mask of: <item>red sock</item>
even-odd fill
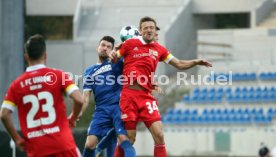
[[[124,157],[124,152],[122,148],[118,145],[117,145],[114,152],[114,157]]]
[[[165,144],[158,144],[160,145],[155,145],[154,148],[154,157],[167,157],[166,151],[166,147]]]

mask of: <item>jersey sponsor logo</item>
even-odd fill
[[[111,65],[110,64],[108,65],[102,66],[102,67],[98,69],[95,73],[92,74],[92,78],[93,77],[102,73],[109,71],[113,70],[112,69]]]
[[[142,53],[140,54],[135,54],[134,53],[133,58],[138,58],[147,56],[151,56],[150,55],[149,53]]]
[[[121,117],[121,119],[124,119],[128,117],[128,115],[127,114],[123,114]]]
[[[158,58],[158,52],[153,50],[149,49],[149,52],[147,53],[134,54],[133,57],[134,58],[146,57],[150,57],[154,59],[155,61],[157,56]]]
[[[158,52],[154,50],[150,49],[149,48],[149,53],[155,56],[158,56]]]

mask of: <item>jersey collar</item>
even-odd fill
[[[138,36],[137,38],[144,44],[147,44],[144,40],[142,36]]]
[[[27,67],[26,72],[34,71],[39,69],[47,67],[43,64],[38,64],[36,65],[35,65]]]
[[[149,43],[146,43],[142,36],[138,36],[137,38],[143,43],[141,44],[145,44],[144,45]],[[152,43],[154,43],[153,41]]]

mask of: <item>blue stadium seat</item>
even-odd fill
[[[229,87],[225,90],[226,92],[227,93],[232,93],[232,89]]]
[[[244,123],[246,124],[250,124],[251,122],[251,117],[249,116],[245,116],[244,119]]]
[[[250,114],[251,116],[256,115],[257,112],[255,108],[253,108],[252,110],[251,108]]]
[[[225,124],[230,124],[231,123],[230,116],[228,115],[223,115],[225,116],[221,116],[222,123]]]
[[[257,77],[256,73],[252,72],[254,73],[250,73],[249,76],[250,80],[252,80],[252,81],[257,79]]]
[[[234,98],[233,97],[231,94],[229,95],[227,95],[227,101],[230,103],[232,103]]]
[[[249,115],[250,113],[249,114],[249,109],[247,108],[245,108],[244,113],[244,115]]]
[[[273,80],[273,73],[272,72],[268,72],[267,75],[267,80]]]
[[[164,116],[163,115],[162,120],[165,124],[172,124],[173,122],[173,116]]]
[[[248,90],[247,87],[243,87],[242,89],[242,93],[245,94],[247,94]]]
[[[209,94],[215,94],[216,91],[215,88],[210,88],[208,95]]]
[[[200,94],[207,94],[208,90],[207,88],[202,88],[200,92]]]
[[[214,103],[216,99],[215,94],[212,93],[211,95],[211,92],[208,96],[207,101],[209,103]]]
[[[229,113],[228,109],[226,107],[223,111],[224,116],[225,115],[228,115]]]
[[[197,116],[198,114],[198,110],[196,109],[194,109],[191,113],[192,116]]]
[[[264,102],[269,102],[270,100],[269,101],[269,96],[267,92],[264,92],[261,99],[263,103]]]
[[[215,109],[212,108],[209,113],[209,114],[213,115],[217,114],[216,113]]]
[[[180,120],[182,120],[181,117],[182,116],[174,116],[172,122],[172,123],[177,125],[182,123],[182,121]]]
[[[260,72],[259,78],[262,80],[266,80],[267,79],[266,74],[267,73],[262,72],[261,74]]]
[[[256,110],[256,114],[261,115],[263,115],[263,108],[259,108],[261,109]]]
[[[190,125],[191,124],[195,124],[197,121],[197,117],[195,116],[191,116],[189,120]]]
[[[184,110],[184,111],[183,115],[187,117],[188,117],[192,114],[191,113],[189,109],[188,109]]]
[[[276,72],[274,72],[273,75],[273,80],[276,80]]]
[[[223,88],[221,87],[217,89],[217,94],[221,94],[219,93],[223,94],[224,92]]]
[[[190,101],[190,99],[189,95],[184,95],[182,100],[187,103],[191,102]]]
[[[219,93],[218,93],[215,98],[215,102],[217,103],[222,102],[223,96],[223,94]]]
[[[250,93],[247,99],[247,102],[255,102],[255,94],[254,93]]]
[[[240,94],[241,92],[240,86],[239,88],[238,86],[235,90],[235,94]]]
[[[266,119],[266,123],[269,124],[272,122],[272,116],[267,116]]]
[[[175,115],[182,115],[182,110],[180,109],[175,109],[174,112]]]
[[[272,92],[276,92],[276,90],[274,86],[269,89],[271,93]]]
[[[197,119],[197,124],[203,124],[204,122],[203,117],[202,116],[198,116]]]
[[[199,88],[195,88],[193,91],[194,95],[195,93],[199,94],[200,93],[200,89]]]
[[[261,87],[257,87],[255,91],[256,94],[262,94],[262,90]]]
[[[269,92],[268,87],[265,86],[262,91],[262,93],[266,93]]]
[[[232,108],[229,113],[231,115],[235,115],[236,114],[236,110],[233,108]]]
[[[217,115],[221,115],[222,113],[221,109],[217,109],[216,112]]]
[[[202,114],[203,115],[208,115],[209,113],[208,109],[204,108],[206,109],[203,109]]]
[[[267,115],[270,116],[274,116],[275,113],[274,112],[273,108],[269,108],[267,112]]]
[[[168,108],[167,111],[168,116],[169,115],[173,115],[174,113],[174,108]]]
[[[248,102],[247,95],[248,94],[244,93],[241,95],[241,102],[245,103]]]
[[[237,111],[237,114],[242,115],[243,113],[243,111],[240,107]]]
[[[255,92],[255,91],[254,87],[250,87],[249,92],[249,94],[254,94]]]

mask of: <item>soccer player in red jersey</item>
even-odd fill
[[[1,109],[1,119],[8,132],[20,150],[27,152],[28,157],[42,157],[46,156],[57,157],[63,156],[70,157],[79,157],[80,155],[75,143],[70,127],[75,127],[77,118],[81,110],[83,101],[77,86],[74,83],[63,71],[45,67],[46,59],[46,46],[44,38],[40,35],[34,35],[29,38],[25,45],[25,58],[27,61],[29,66],[24,73],[11,83],[3,102]],[[64,92],[71,96],[74,102],[73,110],[70,116],[67,119],[66,108],[63,98],[63,94]],[[17,107],[20,125],[23,138],[18,134],[12,121],[12,113],[15,109]]]
[[[158,110],[158,104],[156,99],[151,95],[152,87],[152,77],[156,69],[158,62],[161,61],[165,62],[181,70],[185,70],[198,65],[209,67],[213,66],[207,61],[202,59],[188,60],[180,60],[175,57],[164,47],[157,42],[156,41],[156,34],[157,28],[156,21],[150,17],[142,17],[139,24],[141,36],[130,39],[124,42],[119,50],[110,54],[110,58],[115,62],[120,56],[124,57],[123,75],[127,76],[127,80],[121,92],[120,102],[120,106],[122,114],[122,118],[125,123],[125,127],[129,136],[130,140],[134,143],[136,135],[136,125],[138,120],[142,120],[149,130],[152,135],[155,144],[154,149],[154,157],[166,157],[166,151],[163,131],[162,130],[162,126],[160,114]]]

